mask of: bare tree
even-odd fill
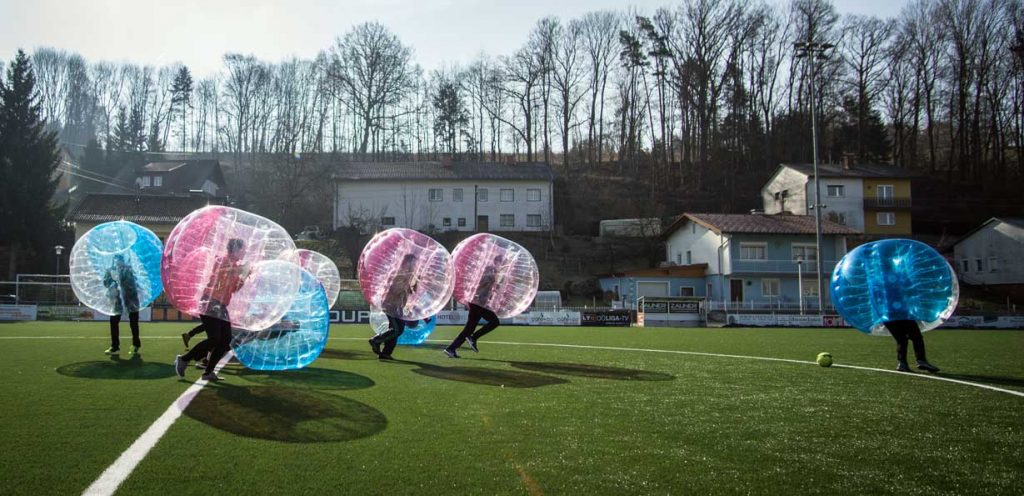
[[[552,80],[559,99],[561,119],[560,126],[562,142],[563,164],[567,171],[570,161],[570,154],[569,137],[571,129],[575,125],[572,121],[578,104],[585,95],[582,84],[586,74],[583,69],[583,55],[581,49],[581,35],[584,28],[582,22],[573,20],[564,26],[560,25],[555,33],[553,48],[553,63]]]
[[[586,13],[582,21],[582,43],[589,59],[590,75],[589,83],[591,96],[588,132],[588,162],[594,164],[603,160],[602,146],[604,139],[604,111],[605,93],[611,68],[617,57],[617,43],[621,21],[620,15],[610,11]]]

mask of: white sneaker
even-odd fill
[[[179,354],[175,359],[174,363],[175,373],[180,377],[185,377],[185,371],[187,367],[187,363]]]

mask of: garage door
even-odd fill
[[[669,282],[637,282],[637,297],[664,297],[669,296]]]

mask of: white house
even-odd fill
[[[959,278],[968,284],[983,285],[1024,284],[1024,218],[991,218],[983,224],[971,231],[954,244],[954,261]]]
[[[333,223],[335,229],[355,224],[371,228],[403,227],[424,231],[547,231],[551,229],[553,216],[553,174],[549,165],[542,163],[497,163],[424,161],[420,162],[382,163],[343,163],[336,166],[334,174],[335,192]]]
[[[847,226],[869,235],[891,236],[896,235],[910,235],[912,231],[911,206],[911,180],[917,173],[887,165],[819,164],[820,201],[823,205],[822,218]],[[812,215],[815,191],[814,170],[812,164],[781,164],[761,189],[764,213],[769,214],[787,212],[798,215]]]

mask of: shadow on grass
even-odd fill
[[[632,381],[667,381],[675,379],[673,375],[658,372],[574,363],[523,362],[509,361],[510,365],[515,368],[537,372],[592,378]]]
[[[1024,387],[1024,378],[1012,377],[973,375],[949,374],[940,372],[937,376],[958,380],[994,385],[1008,386],[1013,387]]]
[[[71,377],[94,379],[137,380],[146,380],[167,378],[175,375],[174,368],[171,364],[144,361],[142,358],[121,359],[117,358],[101,361],[91,361],[74,363],[62,366],[55,370],[59,374]]]
[[[362,375],[338,370],[311,367],[298,370],[276,371],[263,371],[244,368],[236,371],[235,375],[256,383],[264,385],[272,385],[316,389],[353,390],[369,388],[375,385],[374,380]]]
[[[381,412],[370,406],[354,400],[329,394],[275,386],[238,386],[218,384],[214,387],[204,388],[193,400],[184,413],[190,417],[218,429],[245,437],[293,443],[312,443],[348,441],[374,435],[384,430],[388,420]]]
[[[323,349],[320,355],[320,358],[324,358],[342,360],[377,360],[377,356],[370,351],[341,350],[333,349]]]
[[[446,380],[492,386],[519,388],[529,388],[569,383],[565,379],[527,372],[504,370],[482,367],[472,367],[462,366],[444,367],[425,363],[398,360],[394,363],[403,363],[419,366],[413,372],[421,375]]]

